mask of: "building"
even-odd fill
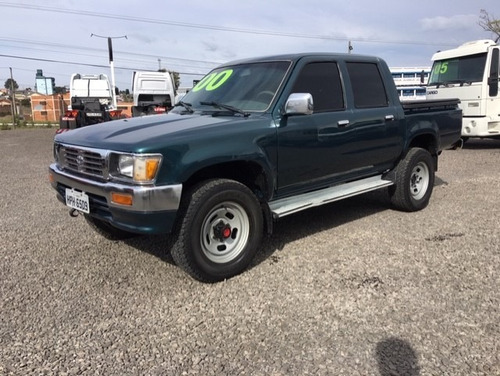
[[[11,103],[11,101],[6,97],[0,97],[0,117],[2,116],[11,115],[12,108]]]
[[[35,122],[58,123],[62,114],[66,110],[66,106],[65,99],[67,102],[68,98],[64,98],[64,95],[54,94],[56,95],[46,95],[38,93],[31,94],[31,106],[32,120]]]
[[[398,91],[399,96],[401,101],[416,100],[426,99],[426,86],[430,75],[431,69],[430,67],[391,67],[390,70]]]

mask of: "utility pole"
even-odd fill
[[[12,69],[13,68],[9,67],[10,71],[10,76],[11,80],[10,84],[11,88],[11,109],[13,124],[13,129],[15,128],[16,122],[16,118],[15,120],[16,114],[15,95],[14,83],[13,78]]]
[[[351,52],[353,49],[353,47],[351,42],[349,39],[348,44],[348,54],[351,54]]]
[[[101,38],[106,38],[108,42],[109,61],[110,65],[111,75],[112,94],[113,106],[116,110],[117,107],[116,96],[115,76],[114,69],[113,53],[112,46],[112,39],[114,39],[123,38],[128,39],[126,35],[117,37],[107,37],[94,34],[91,34],[91,38],[93,36]]]
[[[161,60],[162,59],[158,58],[159,70],[160,72],[161,70]]]

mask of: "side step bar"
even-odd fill
[[[384,187],[395,184],[391,181],[385,180],[380,175],[360,180],[343,184],[299,195],[276,200],[269,202],[269,206],[275,218],[279,218],[300,211],[310,208],[368,192]]]

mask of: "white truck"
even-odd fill
[[[175,87],[174,82],[170,73],[166,72],[136,71],[133,75],[132,85],[133,97],[132,117],[153,114],[159,114],[164,113],[173,107],[175,96]]]
[[[116,94],[113,90],[108,78],[106,74],[90,74],[84,75],[77,73],[71,75],[70,88],[70,104],[60,120],[60,131],[78,128],[85,126],[122,118],[121,111],[117,109],[114,103],[116,103]]]
[[[500,138],[500,97],[498,92],[499,80],[499,54],[500,46],[492,40],[478,40],[465,43],[457,48],[435,53],[432,58],[433,64],[426,92],[427,100],[432,100],[448,98],[458,98],[463,112],[462,129],[462,138],[466,141],[469,137],[492,138]]]

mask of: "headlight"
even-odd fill
[[[130,179],[138,183],[152,183],[156,178],[157,173],[161,164],[162,156],[157,154],[145,155],[123,154],[114,154],[115,157],[111,164],[110,172],[113,177],[118,178]]]
[[[121,155],[119,156],[118,167],[118,174],[126,176],[132,178],[134,177],[134,157],[132,156],[125,155]]]

